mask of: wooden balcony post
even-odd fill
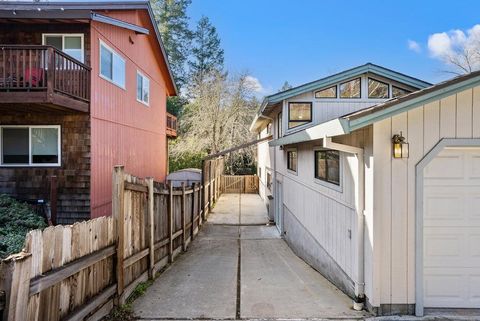
[[[54,86],[55,78],[54,80],[55,66],[55,61],[54,48],[52,47],[48,47],[46,52],[47,68],[47,98],[51,103],[53,100]]]

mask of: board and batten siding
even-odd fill
[[[480,138],[480,87],[475,87],[413,109],[378,122],[373,125],[374,180],[372,184],[366,184],[366,195],[373,195],[374,208],[373,217],[366,220],[366,228],[373,230],[375,248],[371,249],[373,256],[370,260],[366,260],[367,295],[372,305],[377,307],[381,304],[415,304],[415,238],[416,224],[415,205],[416,199],[415,172],[416,164],[443,138]],[[401,131],[409,144],[409,158],[401,159],[393,159],[392,154],[391,137]]]
[[[111,189],[112,169],[114,165],[124,165],[127,172],[139,177],[152,177],[157,181],[164,181],[166,176],[167,158],[166,113],[166,100],[167,92],[166,81],[168,74],[156,48],[156,41],[152,26],[146,12],[142,11],[112,11],[101,13],[149,29],[150,35],[137,34],[133,31],[100,22],[92,21],[91,26],[92,81],[91,114],[91,167],[92,175],[91,200],[92,217],[111,214]],[[125,59],[126,68],[125,89],[117,86],[99,76],[99,51],[100,39]],[[137,81],[136,77],[137,69],[150,79],[150,100],[149,107],[137,101],[136,96]]]
[[[286,152],[290,147],[285,147],[283,151],[277,148],[277,175],[281,177],[283,184],[284,206],[336,263],[347,276],[353,281],[357,279],[355,266],[356,258],[355,248],[356,244],[356,227],[357,221],[355,204],[356,190],[358,183],[358,161],[354,155],[341,153],[341,186],[337,187],[327,183],[320,182],[314,178],[314,148],[321,146],[321,141],[298,144],[292,148],[296,148],[298,157],[298,168],[296,174],[286,169]],[[361,147],[365,145],[364,140],[371,141],[371,130],[369,129],[360,130],[348,136],[335,138],[335,142]]]

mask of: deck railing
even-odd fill
[[[0,45],[0,91],[22,92],[39,91],[49,91],[62,94],[77,99],[88,102],[90,99],[90,67],[70,56],[50,46],[22,45]]]
[[[176,137],[177,135],[177,117],[169,113],[167,113],[167,136],[172,137]]]

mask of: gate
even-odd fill
[[[255,175],[222,175],[222,193],[258,193],[258,177]]]

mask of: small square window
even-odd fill
[[[288,108],[289,106],[289,121],[288,125],[289,129],[297,127],[308,123],[312,121],[312,102],[290,102]]]
[[[315,98],[337,98],[337,86],[333,86],[328,88],[315,92]]]
[[[287,169],[292,171],[297,172],[297,152],[292,150],[293,151],[287,151]]]
[[[324,181],[337,185],[340,185],[340,159],[338,151],[330,150],[319,150],[315,152],[315,178]]]
[[[361,98],[361,78],[357,78],[347,82],[341,83],[339,88],[340,94],[340,98]]]
[[[389,96],[389,85],[386,83],[373,79],[369,78],[368,81],[368,97],[371,98],[377,98],[381,99],[388,98]]]

